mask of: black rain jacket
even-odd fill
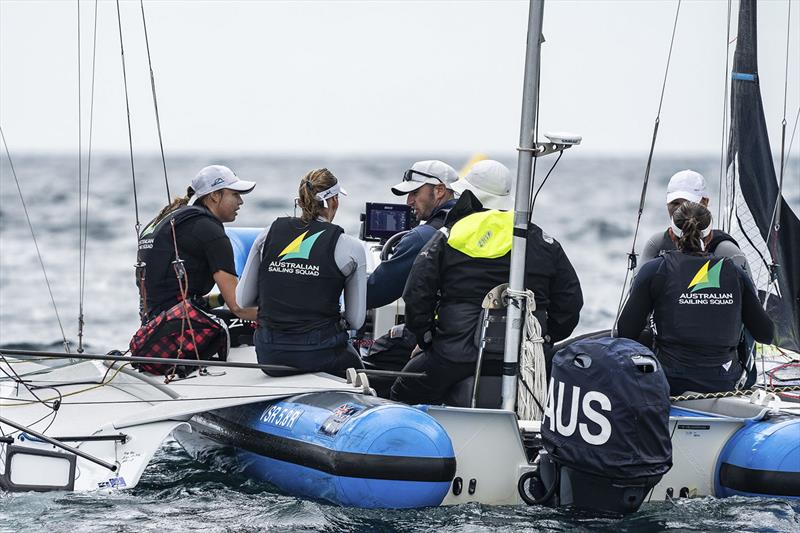
[[[493,259],[470,257],[448,245],[448,237],[441,229],[423,248],[414,263],[403,293],[406,325],[417,337],[419,345],[445,359],[455,362],[474,362],[477,358],[476,331],[481,312],[481,304],[486,294],[497,285],[508,282],[510,266],[510,252],[501,257]],[[529,224],[526,257],[526,288],[533,290],[537,308],[535,313],[541,325],[546,346],[570,336],[577,324],[583,301],[580,283],[574,269],[559,243],[534,224]],[[467,190],[448,215],[444,228],[450,229],[461,219],[471,214],[485,210],[480,202]]]

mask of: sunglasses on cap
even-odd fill
[[[416,174],[439,181],[440,183],[444,185],[444,183],[442,179],[436,176],[413,169],[409,169],[405,171],[403,177],[403,181],[419,181],[413,179],[413,175]]]

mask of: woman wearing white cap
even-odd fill
[[[743,374],[737,350],[743,324],[758,342],[772,343],[773,324],[762,307],[750,278],[728,258],[715,259],[707,253],[712,237],[710,212],[701,204],[686,201],[676,208],[671,219],[670,235],[678,250],[669,252],[643,265],[636,277],[618,322],[618,336],[637,340],[652,313],[655,326],[655,352],[661,362],[669,382],[672,396],[689,390],[696,392],[717,392],[734,390]]]
[[[223,223],[232,222],[243,203],[242,195],[252,192],[256,182],[241,180],[227,166],[213,165],[202,169],[192,181],[186,197],[178,198],[149,223],[139,235],[137,282],[140,292],[140,309],[143,323],[170,308],[185,297],[204,307],[201,300],[216,284],[229,309],[242,319],[254,320],[256,310],[239,307],[235,295],[237,279],[232,246],[224,230]],[[183,292],[173,265],[176,247],[186,273]]]
[[[254,243],[247,261],[238,293],[244,305],[258,305],[258,328],[254,336],[258,361],[263,364],[275,364],[291,366],[305,372],[321,371],[340,374],[350,367],[363,367],[359,357],[349,341],[347,329],[359,329],[363,324],[366,313],[366,253],[358,240],[343,233],[343,228],[332,223],[339,206],[339,196],[347,194],[332,173],[324,168],[311,171],[301,179],[298,204],[302,211],[301,217],[279,217]],[[345,311],[341,313],[339,299],[344,291]],[[271,375],[288,375],[284,372],[264,371]]]
[[[680,205],[687,201],[695,202],[708,208],[709,198],[705,180],[703,176],[697,172],[688,169],[677,172],[671,177],[667,189],[667,210],[670,218]],[[709,242],[708,251],[718,257],[729,257],[739,267],[749,274],[749,266],[746,258],[735,239],[719,229],[715,229]],[[668,229],[653,234],[646,243],[641,254],[641,264],[657,257],[667,251],[676,249]]]

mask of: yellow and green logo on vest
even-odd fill
[[[720,288],[720,277],[723,261],[721,258],[713,267],[709,268],[710,260],[709,260],[700,268],[692,279],[687,288],[691,288],[693,293],[704,288]]]
[[[311,251],[316,241],[322,234],[326,230],[322,230],[307,237],[308,231],[306,231],[301,234],[286,246],[279,254],[279,261],[283,261],[291,259],[309,259]]]

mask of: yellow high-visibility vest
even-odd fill
[[[471,257],[489,259],[502,257],[510,251],[512,246],[513,226],[513,211],[488,210],[469,215],[458,221],[451,229],[447,242],[449,246]]]

